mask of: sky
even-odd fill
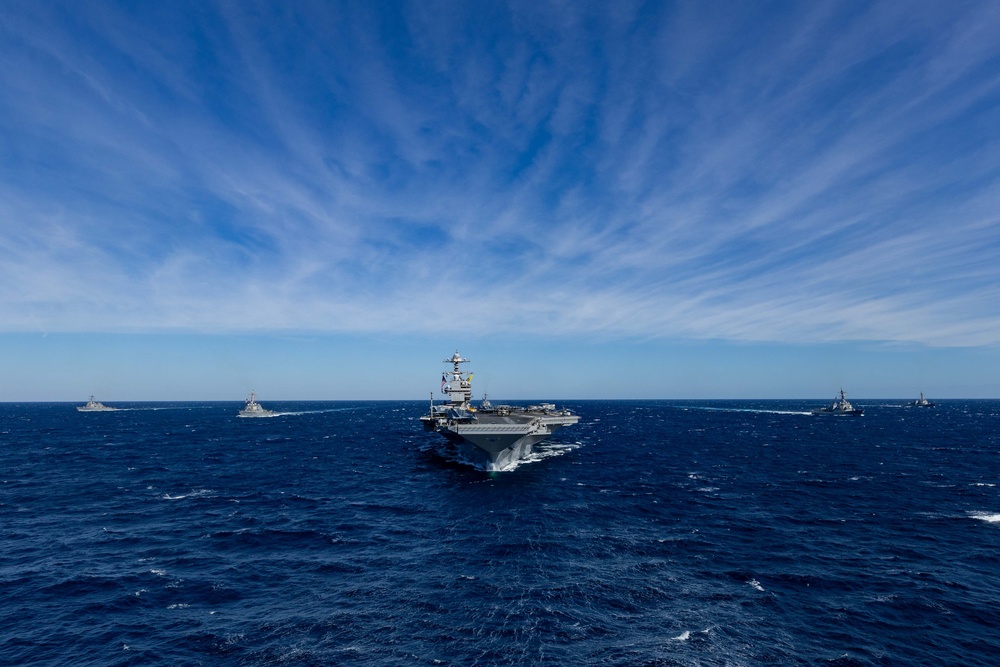
[[[260,399],[427,399],[455,350],[471,360],[475,389],[497,398],[830,398],[843,387],[850,397],[1000,397],[1000,35],[1000,3],[982,2],[475,2],[35,1],[6,0],[0,20],[0,401],[81,400],[241,400],[253,387]]]

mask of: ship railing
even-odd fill
[[[463,432],[467,432],[471,431],[478,432],[522,432],[526,430],[525,426],[532,426],[528,424],[485,424],[463,423],[448,424],[455,427],[460,427]]]

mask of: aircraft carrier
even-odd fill
[[[567,410],[557,410],[554,404],[548,403],[528,406],[492,405],[485,397],[479,406],[471,406],[472,391],[471,386],[473,374],[462,371],[459,365],[470,362],[456,353],[449,359],[443,361],[453,367],[442,374],[441,392],[450,398],[446,403],[435,404],[432,392],[429,413],[419,418],[425,431],[434,431],[444,436],[458,451],[459,459],[488,471],[501,471],[510,469],[532,453],[533,445],[543,442],[562,427],[578,423],[580,418]]]

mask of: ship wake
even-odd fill
[[[754,413],[767,414],[800,415],[812,416],[812,412],[807,411],[785,410],[767,409],[745,408],[728,408],[700,406],[685,406],[679,405],[674,407],[684,410],[697,410],[727,412]]]
[[[507,472],[515,470],[522,465],[560,456],[567,454],[581,446],[580,442],[574,443],[560,443],[547,442],[540,444],[536,444],[529,455],[512,463],[504,472]]]
[[[269,411],[269,414],[247,415],[236,415],[241,418],[267,418],[289,416],[297,416],[315,414],[350,411],[358,410],[360,408],[354,407],[336,408],[313,410],[285,411]]]
[[[534,445],[530,454],[512,462],[502,470],[492,470],[486,467],[482,462],[473,460],[465,456],[460,449],[450,442],[429,442],[418,448],[421,452],[450,463],[470,467],[482,472],[511,472],[526,464],[538,462],[567,454],[581,447],[581,443],[558,443],[548,442]]]

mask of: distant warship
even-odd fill
[[[477,408],[470,404],[472,394],[471,383],[473,374],[460,371],[460,364],[470,362],[456,353],[444,362],[452,365],[452,370],[443,373],[441,391],[450,397],[447,403],[435,405],[432,393],[429,413],[420,418],[425,431],[437,431],[455,445],[462,457],[474,465],[489,471],[500,471],[509,469],[532,453],[532,446],[547,439],[561,427],[578,423],[580,417],[567,410],[557,410],[554,404],[547,403],[525,407],[503,405],[493,406],[485,396]]]
[[[91,394],[89,401],[83,406],[77,406],[77,410],[83,412],[115,411],[118,409],[107,406],[95,400],[94,396]]]
[[[909,406],[918,407],[933,407],[936,405],[934,402],[927,400],[921,391],[919,398],[908,404]]]
[[[818,415],[863,416],[863,408],[856,408],[846,399],[845,392],[841,388],[839,399],[835,399],[831,405],[813,410],[811,414]]]
[[[277,414],[276,412],[265,409],[260,404],[255,401],[255,394],[253,390],[245,402],[245,406],[239,413],[239,417],[268,417]]]

